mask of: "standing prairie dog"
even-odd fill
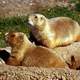
[[[36,45],[31,43],[28,39],[26,35],[27,34],[25,34],[21,32],[9,32],[6,36],[6,40],[9,45],[11,46],[12,50],[11,51],[11,55],[9,59],[8,59],[6,63],[10,65],[18,66],[19,65],[30,67],[34,67],[32,66],[39,67],[51,67],[62,68],[67,67],[67,65],[62,59],[60,56],[52,52],[54,51],[51,49],[49,49],[45,47],[40,46],[36,46]]]
[[[49,19],[44,16],[45,15],[39,14],[31,14],[28,19],[28,22],[31,26],[30,27],[33,34],[35,38],[45,46],[50,48],[54,48],[58,46],[63,46],[74,42],[75,41],[80,41],[80,25],[75,21],[70,18],[66,17],[58,17]]]

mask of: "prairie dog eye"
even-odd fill
[[[37,19],[37,16],[33,17],[36,19]]]
[[[12,33],[11,37],[15,37],[14,33],[13,35]]]

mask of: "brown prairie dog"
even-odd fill
[[[31,14],[28,19],[28,23],[31,25],[30,28],[35,38],[45,46],[50,48],[54,48],[54,47],[66,45],[74,42],[75,41],[80,41],[80,25],[75,21],[70,18],[66,17],[58,17],[49,19],[44,16],[45,15],[39,14]]]
[[[45,47],[39,46],[35,46],[37,45],[33,44],[30,42],[25,34],[20,32],[10,32],[12,33],[8,33],[6,36],[6,39],[7,43],[11,46],[12,50],[11,51],[11,55],[7,62],[6,63],[10,65],[15,65],[13,66],[17,65],[16,66],[20,65],[30,67],[34,67],[32,66],[39,67],[51,67],[62,68],[67,67],[66,63],[64,62],[60,56],[52,52],[54,51],[51,49],[49,49]]]

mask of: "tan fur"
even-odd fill
[[[55,68],[59,67],[57,68],[61,67],[59,68],[63,67],[66,67],[67,66],[65,62],[62,60],[60,56],[52,52],[54,51],[51,49],[49,49],[45,47],[40,46],[36,46],[36,45],[31,43],[28,39],[24,33],[18,32],[11,32],[13,33],[8,33],[6,36],[6,40],[12,48],[11,52],[12,50],[11,56],[6,63],[10,65],[19,65],[26,66],[31,67],[29,66],[44,67],[57,67]]]
[[[66,45],[74,42],[75,41],[80,41],[80,27],[78,23],[70,18],[66,17],[59,17],[48,19],[44,16],[40,14],[31,14],[29,17],[29,24],[31,25],[30,29],[31,28],[33,34],[37,40],[41,42],[41,43],[47,47],[52,48],[59,46]]]

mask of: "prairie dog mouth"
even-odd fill
[[[30,21],[29,19],[28,23],[33,26],[34,26],[34,24],[31,19]]]

